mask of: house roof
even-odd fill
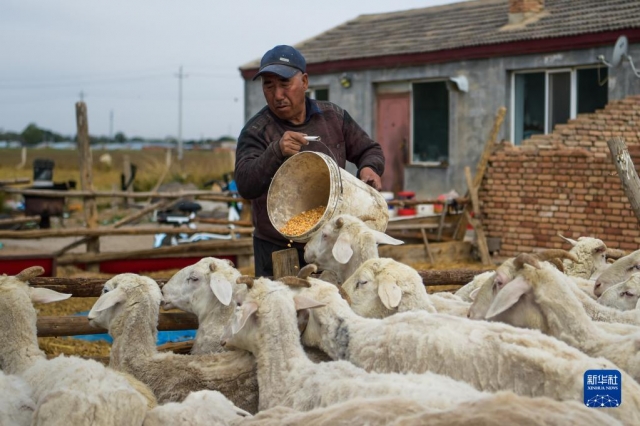
[[[543,11],[518,24],[509,24],[509,11],[508,0],[477,0],[389,13],[362,15],[312,38],[294,45],[302,52],[310,66],[321,63],[360,60],[374,65],[374,58],[403,56],[439,52],[457,49],[482,48],[491,45],[541,41],[566,37],[587,35],[629,29],[640,29],[640,0],[546,0]],[[239,67],[244,75],[260,67],[258,59]]]

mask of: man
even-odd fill
[[[317,101],[307,98],[305,93],[308,88],[308,76],[306,72],[306,62],[301,53],[291,46],[279,45],[265,53],[261,61],[260,68],[254,79],[261,77],[263,91],[267,105],[246,123],[239,137],[236,155],[235,176],[239,193],[243,198],[252,200],[252,219],[255,230],[254,239],[255,276],[273,276],[273,271],[271,254],[275,251],[286,249],[290,243],[272,225],[268,217],[266,202],[270,182],[277,170],[287,158],[301,151],[308,150],[322,152],[337,160],[339,166],[344,168],[347,160],[357,164],[359,178],[376,189],[381,190],[380,177],[384,170],[384,157],[381,147],[364,132],[345,110],[329,102]],[[300,265],[304,265],[304,244],[294,242],[292,246],[298,249]],[[321,142],[309,142],[304,139],[305,135],[320,136]]]

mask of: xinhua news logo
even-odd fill
[[[595,408],[618,407],[622,402],[622,379],[620,371],[616,370],[589,370],[584,373],[584,402],[587,407]]]

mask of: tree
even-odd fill
[[[114,137],[114,140],[119,143],[123,143],[127,141],[127,139],[124,133],[122,132],[117,132]]]
[[[21,135],[24,142],[28,145],[35,145],[43,141],[44,133],[42,129],[38,128],[35,123],[30,123],[23,131]]]

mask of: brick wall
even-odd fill
[[[614,136],[622,136],[627,144],[636,169],[640,171],[640,95],[609,103],[604,110],[579,116],[565,125],[559,125],[552,134],[535,136],[518,147],[505,143],[491,156],[480,191],[481,206],[485,231],[488,236],[501,238],[500,256],[511,256],[537,248],[567,248],[567,244],[555,235],[559,232],[567,237],[592,236],[602,239],[609,247],[630,251],[640,249],[640,228],[623,190],[607,145],[607,140]]]

